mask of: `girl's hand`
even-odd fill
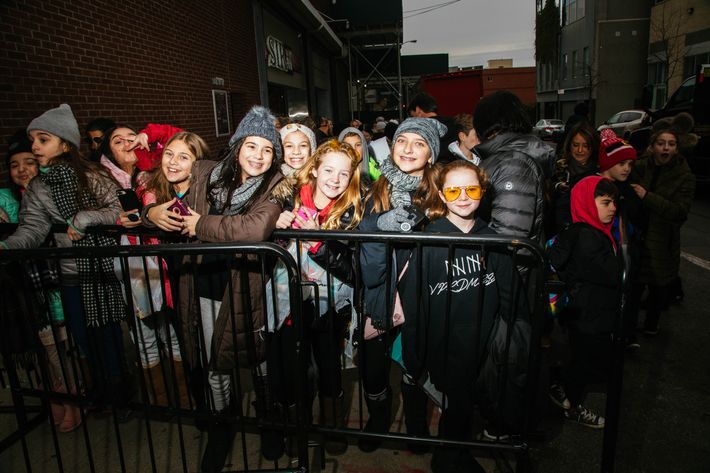
[[[190,237],[196,237],[196,226],[201,216],[202,215],[198,214],[188,206],[188,210],[190,211],[191,215],[183,216],[183,229],[181,233]]]
[[[67,229],[67,234],[71,241],[78,241],[84,238],[84,235],[80,233],[72,227],[70,225]]]
[[[292,224],[297,222],[301,229],[306,230],[319,230],[320,226],[316,219],[318,218],[318,214],[316,213],[311,216],[307,219],[302,216],[303,215],[296,213],[298,214],[294,214],[295,219]]]
[[[153,207],[148,210],[147,215],[148,220],[164,231],[169,232],[182,231],[184,227],[183,224],[183,216],[177,214],[167,209],[176,202],[176,197],[170,201]]]
[[[126,228],[133,228],[139,226],[143,222],[139,219],[135,220],[131,220],[127,217],[130,215],[139,215],[138,209],[134,209],[129,211],[122,211],[119,215],[119,219],[122,226]]]
[[[631,186],[634,191],[640,199],[644,199],[647,193],[647,191],[645,188],[638,184],[631,184]]]
[[[301,216],[301,214],[295,214],[294,223],[298,223],[298,224],[302,230],[319,230],[320,226],[317,220],[319,214],[315,213],[307,219]],[[306,243],[310,248],[318,244],[318,241],[307,241]]]
[[[148,141],[148,136],[144,133],[139,133],[131,145],[127,146],[126,150],[129,151],[136,149],[148,150],[150,149]]]
[[[291,226],[296,216],[292,211],[284,210],[280,215],[276,223],[276,229],[287,229],[291,228]]]

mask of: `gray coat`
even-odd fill
[[[19,216],[19,225],[16,231],[0,244],[8,249],[37,248],[41,246],[50,234],[52,225],[66,223],[54,201],[50,188],[39,178],[34,178],[29,184],[23,196]],[[121,210],[116,191],[118,187],[113,181],[100,175],[90,174],[88,178],[90,190],[95,196],[99,204],[97,209],[78,211],[73,220],[73,224],[79,231],[83,231],[90,226],[115,224]],[[61,263],[62,275],[71,277],[77,274],[75,260],[69,259],[63,259]],[[55,233],[54,238],[58,247],[71,247],[72,243],[66,233]]]

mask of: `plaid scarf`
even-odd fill
[[[87,326],[100,326],[110,322],[120,321],[125,315],[125,309],[120,284],[114,272],[113,258],[77,258],[76,262]],[[78,193],[78,179],[73,168],[65,164],[59,164],[51,167],[49,171],[40,174],[40,178],[50,188],[54,202],[63,218],[69,223],[80,210],[98,208],[97,198],[89,192]],[[74,247],[116,246],[116,240],[102,235],[89,234],[80,240],[72,242]]]
[[[38,304],[44,309],[40,328],[46,327],[50,322],[52,318],[49,308],[49,302],[46,293],[51,290],[58,290],[59,286],[59,274],[54,260],[30,260],[24,266],[25,271],[28,276]]]

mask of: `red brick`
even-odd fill
[[[0,33],[3,43],[0,54],[0,156],[5,154],[7,136],[47,109],[65,101],[72,104],[81,128],[94,117],[106,116],[141,127],[150,122],[167,122],[200,133],[215,153],[226,144],[228,137],[215,138],[210,78],[216,76],[224,78],[226,92],[241,94],[238,112],[259,100],[255,39],[250,0],[217,0],[213,2],[165,1],[129,0],[115,7],[97,8],[93,0],[30,0],[23,2],[5,0],[0,3]],[[7,174],[4,160],[0,160],[0,186],[4,186]],[[241,117],[231,117],[232,131]]]

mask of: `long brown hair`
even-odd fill
[[[77,191],[78,203],[82,201],[81,196],[86,194],[98,199],[91,189],[88,176],[90,174],[115,182],[112,176],[104,166],[89,160],[71,143],[63,139],[58,137],[63,145],[67,146],[68,151],[54,157],[49,160],[49,166],[60,164],[64,164],[72,168],[77,178],[78,186]]]
[[[445,204],[438,196],[438,192],[442,190],[448,174],[463,169],[474,171],[477,177],[482,190],[485,193],[489,185],[488,177],[483,169],[467,161],[458,159],[447,164],[439,171],[436,183],[436,188],[437,196],[436,200],[429,209],[428,217],[432,220],[446,216],[449,211]]]
[[[423,177],[412,198],[412,203],[422,210],[427,211],[438,199],[436,191],[436,184],[438,173],[438,166],[427,164],[424,170]],[[391,209],[390,196],[390,182],[382,174],[372,186],[365,200],[367,202],[372,200],[373,210],[376,213],[387,211]],[[389,152],[392,154],[393,145]],[[430,156],[431,158],[431,149],[429,149]]]
[[[586,122],[581,122],[571,128],[565,139],[561,158],[568,162],[572,157],[572,152],[571,148],[573,139],[579,134],[587,141],[591,152],[589,162],[598,162],[598,156],[600,140],[594,129]]]
[[[350,160],[350,179],[346,190],[335,200],[326,220],[320,228],[326,230],[351,229],[356,228],[362,217],[362,206],[360,190],[360,171],[359,167],[360,157],[353,147],[346,143],[331,139],[321,144],[296,175],[298,190],[304,186],[310,186],[315,194],[316,178],[312,172],[320,167],[324,157],[329,153],[336,153],[346,155]],[[352,206],[354,210],[353,215],[346,228],[342,228],[341,218]],[[296,194],[295,203],[301,205],[300,195]]]
[[[222,171],[216,180],[208,185],[207,190],[207,200],[210,205],[217,207],[218,203],[215,200],[213,190],[224,188],[227,190],[227,197],[221,208],[217,209],[221,214],[229,207],[233,194],[240,185],[243,184],[241,176],[241,167],[239,163],[239,155],[242,147],[247,138],[254,135],[248,135],[238,140],[227,149],[219,159],[225,162]],[[274,153],[271,165],[268,170],[263,173],[263,180],[259,187],[249,200],[243,207],[242,213],[246,212],[267,190],[270,182],[279,171],[284,159],[276,154],[275,144],[271,143],[274,148]]]
[[[146,184],[146,190],[154,193],[156,197],[156,202],[159,204],[169,201],[173,198],[172,184],[168,181],[162,171],[162,163],[153,172]],[[189,132],[178,132],[169,139],[165,144],[164,149],[172,143],[176,141],[182,141],[188,148],[191,153],[195,156],[196,160],[207,159],[209,156],[209,148],[205,141],[197,134]]]

